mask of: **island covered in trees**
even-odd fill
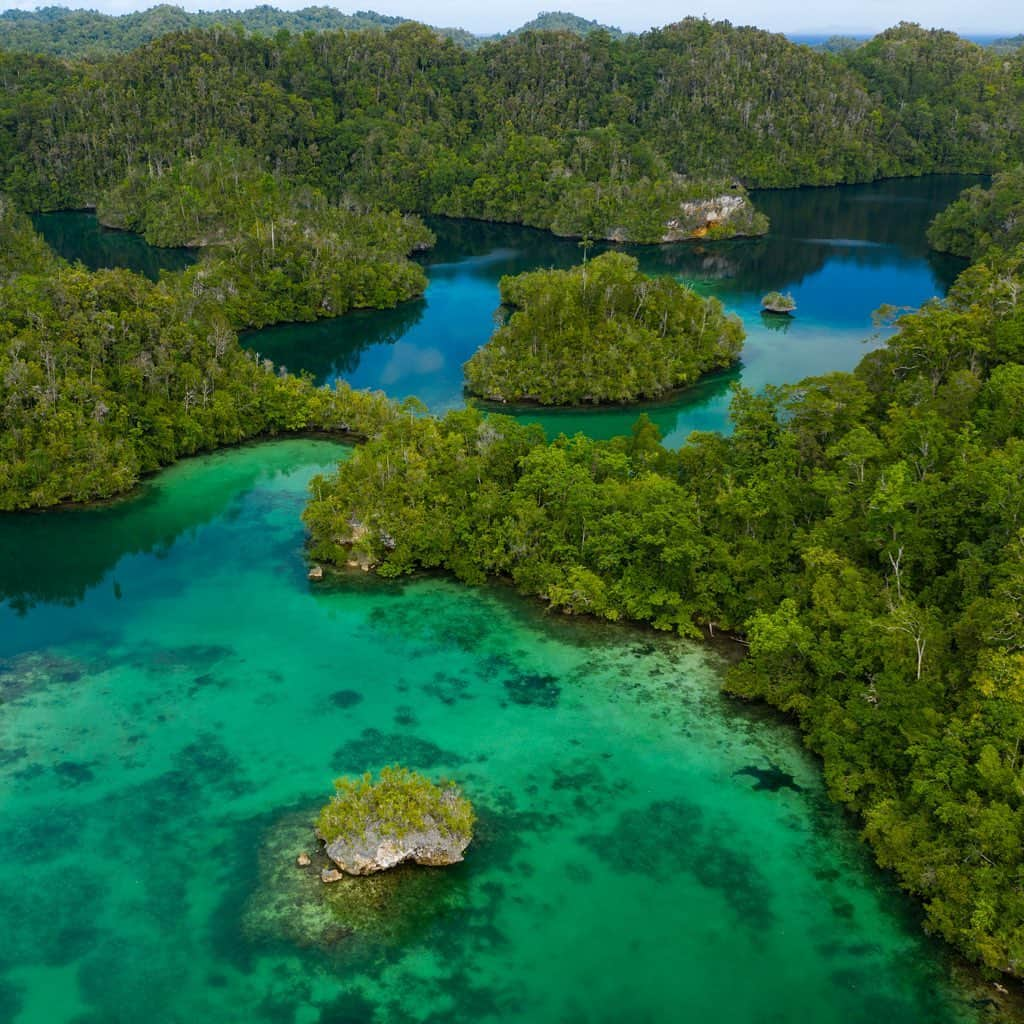
[[[762,311],[770,314],[789,315],[795,311],[797,304],[790,293],[783,294],[777,291],[771,291],[764,296],[761,301]]]
[[[964,191],[959,198],[936,217],[928,230],[928,241],[933,248],[969,259],[976,259],[994,246],[1009,250],[1024,241],[1024,165],[1019,165],[995,176],[991,187],[976,186]]]
[[[1020,233],[1024,50],[990,51],[948,33],[902,24],[859,46],[819,52],[759,30],[691,19],[638,36],[532,30],[469,48],[424,25],[266,35],[216,24],[110,46],[102,57],[0,49],[0,509],[34,508],[125,493],[146,473],[193,452],[284,431],[327,430],[367,442],[333,475],[315,480],[305,519],[319,561],[372,566],[384,576],[441,568],[470,583],[503,577],[557,609],[696,635],[727,630],[750,647],[727,681],[734,694],[766,700],[796,716],[822,762],[832,795],[858,813],[877,858],[924,902],[928,926],[989,970],[1024,977],[1024,687],[1024,541],[1024,256]],[[936,171],[1001,172],[990,188],[970,191],[934,224],[933,245],[974,259],[945,300],[900,318],[895,335],[855,369],[732,399],[732,435],[698,434],[679,450],[666,449],[644,416],[626,438],[560,437],[470,408],[438,419],[343,385],[322,390],[238,345],[239,328],[286,319],[336,315],[360,305],[391,305],[423,290],[423,271],[408,255],[431,240],[417,213],[511,221],[580,237],[642,240],[763,231],[746,189],[859,181]],[[608,271],[639,304],[632,341],[654,360],[661,322],[644,318],[648,297],[663,303],[666,337],[677,308],[719,318],[727,355],[730,323],[712,304],[639,279],[627,257],[615,256],[571,271],[509,283],[508,345],[543,348],[561,309],[585,319],[584,277]],[[198,264],[154,282],[122,270],[92,273],[56,258],[32,230],[25,211],[87,207],[158,242],[202,245]],[[473,364],[483,394],[516,371],[492,347]],[[678,371],[667,357],[637,390],[639,395]],[[566,394],[591,398],[593,383],[569,380]],[[624,313],[613,287],[602,315]]]
[[[344,203],[330,202],[322,192],[266,170],[252,153],[232,145],[179,162],[158,176],[139,169],[102,197],[97,211],[101,224],[140,232],[152,245],[203,247],[204,258],[184,275],[184,286],[214,299],[232,326],[240,329],[276,323],[337,316],[356,308],[389,308],[424,293],[426,274],[408,255],[431,246],[435,238],[417,216],[382,211],[351,201]]]
[[[508,318],[464,366],[469,391],[494,402],[534,402],[545,405],[623,402],[656,397],[696,382],[702,375],[736,362],[745,336],[739,318],[727,316],[717,298],[704,298],[670,277],[653,278],[640,273],[636,258],[610,251],[571,270],[535,271],[501,279],[500,296]]]

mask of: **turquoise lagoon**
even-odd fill
[[[921,934],[919,911],[872,862],[851,820],[830,803],[795,730],[770,712],[723,697],[719,683],[729,653],[641,630],[552,616],[500,586],[470,589],[436,577],[389,584],[358,574],[318,584],[307,581],[300,513],[309,479],[347,455],[340,444],[290,439],[185,460],[112,506],[0,517],[0,914],[0,1019],[26,1024],[132,1021],[375,1022],[718,1022],[722,1024],[951,1024],[978,1019],[973,1002],[952,983],[944,949]],[[748,324],[749,342],[739,371],[650,412],[673,441],[698,428],[724,428],[729,379],[755,387],[854,365],[871,333],[870,311],[886,302],[914,305],[944,291],[959,266],[926,253],[924,225],[968,180],[939,178],[758,195],[775,226],[766,240],[638,250],[645,268],[676,275],[719,297]],[[261,331],[246,343],[289,367],[423,398],[437,411],[462,403],[460,364],[488,336],[500,274],[579,260],[575,243],[508,226],[439,222],[425,299],[399,309]],[[465,863],[445,870],[415,869],[327,888],[293,865],[297,852],[313,849],[310,824],[334,777],[396,762],[459,781],[477,805],[481,822]],[[76,232],[91,238],[90,260],[153,270],[175,256],[111,242],[85,215],[48,215],[36,223],[72,257]],[[556,428],[606,435],[628,427],[637,409],[524,414]],[[761,320],[757,301],[769,289],[793,290],[800,310],[787,330]]]

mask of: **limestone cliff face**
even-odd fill
[[[759,213],[746,195],[725,193],[711,198],[686,200],[680,203],[678,214],[665,222],[663,234],[657,239],[648,240],[660,243],[669,243],[704,238],[711,240],[763,235],[768,230],[768,219]],[[622,227],[609,230],[606,240],[622,243],[637,241]]]
[[[351,875],[367,875],[386,870],[410,861],[421,865],[444,866],[461,862],[472,837],[470,832],[453,831],[428,813],[424,818],[421,826],[398,835],[393,830],[372,822],[355,835],[345,835],[325,843],[325,853],[341,872]],[[462,798],[456,790],[450,788],[442,796],[443,802],[453,804]],[[335,881],[342,877],[339,872],[326,869],[320,874],[324,881]]]
[[[717,197],[687,201],[681,204],[679,217],[668,220],[662,242],[669,242],[706,237],[710,235],[717,237],[731,237],[764,233],[757,221],[757,216],[752,203],[745,196],[725,194]]]
[[[343,872],[350,875],[367,875],[392,868],[409,861],[422,865],[443,866],[461,862],[470,841],[470,836],[452,834],[433,825],[411,832],[401,837],[382,836],[378,830],[370,828],[357,838],[339,838],[327,844],[325,850],[328,857]]]

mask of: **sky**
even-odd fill
[[[901,21],[915,21],[930,27],[942,27],[970,35],[995,35],[1024,33],[1024,7],[1019,0],[983,0],[969,5],[961,0],[835,0],[827,4],[810,4],[805,0],[774,0],[769,5],[760,0],[699,0],[699,9],[682,8],[672,0],[647,0],[624,6],[620,0],[582,0],[562,3],[552,0],[540,8],[525,0],[491,0],[485,5],[476,0],[355,0],[351,5],[331,4],[349,13],[360,8],[412,18],[436,25],[463,27],[482,34],[508,30],[532,18],[539,9],[561,9],[633,32],[677,21],[690,13],[790,33],[875,32]],[[88,8],[114,14],[151,7],[157,0],[45,0],[56,5]],[[229,7],[237,9],[256,5],[245,0],[176,0],[189,10]],[[0,7],[30,9],[44,5],[37,0],[0,0]],[[279,0],[272,5],[291,10],[327,0]]]

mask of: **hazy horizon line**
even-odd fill
[[[312,8],[327,8],[345,15],[372,14],[415,21],[437,28],[460,29],[479,36],[501,35],[514,30],[543,14],[569,14],[631,35],[677,23],[687,17],[698,17],[711,21],[728,21],[738,27],[752,27],[788,36],[823,38],[834,36],[870,38],[905,21],[918,24],[924,28],[947,30],[968,39],[994,39],[1024,34],[1024,14],[1019,24],[998,28],[970,29],[947,24],[932,23],[909,15],[872,26],[825,24],[782,27],[731,17],[728,13],[689,15],[630,26],[619,24],[591,11],[582,13],[563,7],[541,8],[502,28],[484,28],[449,19],[410,14],[376,5],[361,7],[321,1],[294,0],[277,3],[255,0],[239,3],[192,3],[173,0],[140,4],[118,0],[51,3],[8,1],[1,13],[33,13],[56,9],[88,12],[117,18],[162,7],[174,7],[191,14],[236,13],[263,7],[291,13]]]

